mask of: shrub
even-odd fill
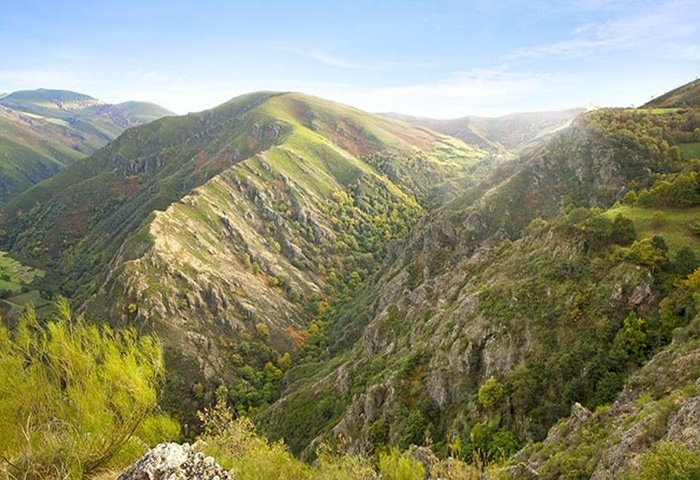
[[[271,442],[256,433],[254,424],[246,417],[235,418],[232,412],[223,401],[218,401],[215,406],[198,414],[203,424],[204,432],[201,438],[205,442],[204,450],[206,454],[214,456],[221,466],[233,471],[237,480],[369,480],[376,478],[375,471],[367,459],[347,454],[335,452],[324,443],[318,448],[318,461],[311,466],[295,458],[291,453],[283,441]]]
[[[264,438],[257,435],[253,424],[246,416],[235,420],[233,414],[223,401],[219,401],[212,409],[206,409],[198,414],[203,425],[204,433],[201,438],[205,443],[204,453],[214,456],[220,465],[225,468],[234,470],[236,479],[241,480],[251,479],[258,480],[297,479],[301,480],[310,478],[310,470],[308,466],[293,457],[283,442],[269,442]]]
[[[674,480],[695,479],[700,478],[700,457],[696,453],[692,452],[684,445],[666,441],[660,441],[651,449],[642,456],[640,463],[639,480]]]
[[[175,435],[178,425],[162,417],[150,417],[156,405],[156,389],[164,376],[161,344],[151,336],[139,337],[134,330],[115,331],[104,325],[94,325],[72,315],[67,301],[59,299],[57,316],[41,325],[32,309],[22,316],[12,333],[0,325],[0,451],[7,464],[5,473],[18,478],[78,478],[107,466],[128,446],[132,456],[139,456],[148,441],[162,441],[161,435]],[[120,455],[120,461],[133,461],[129,456]],[[134,436],[137,431],[145,437],[140,440]]]
[[[407,453],[402,453],[397,449],[390,449],[388,452],[379,454],[379,469],[383,480],[423,480],[425,473],[425,468],[422,463],[412,457]]]
[[[490,410],[499,405],[504,395],[505,391],[504,385],[493,377],[489,377],[480,388],[478,392],[478,401],[483,407]]]

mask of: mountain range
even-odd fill
[[[112,105],[83,94],[68,91],[39,89],[30,91],[20,91],[0,96],[0,202],[4,203],[15,195],[51,176],[72,163],[93,153],[130,127],[142,124],[173,113],[159,106],[144,102],[128,102]]]
[[[482,464],[501,463],[514,479],[526,471],[548,478],[633,478],[641,462],[666,445],[698,452],[698,359],[700,224],[700,84],[693,82],[638,109],[573,110],[447,121],[373,114],[300,93],[259,92],[237,97],[213,110],[173,117],[156,108],[107,106],[80,94],[33,93],[25,106],[20,94],[0,98],[3,108],[71,123],[67,112],[89,112],[124,129],[139,121],[153,121],[132,128],[28,190],[7,195],[1,221],[3,249],[26,266],[11,266],[23,293],[8,291],[7,306],[64,295],[89,317],[158,334],[166,347],[166,385],[160,404],[196,430],[196,411],[223,397],[241,415],[251,415],[271,439],[283,438],[295,454],[312,459],[320,443],[345,437],[348,449],[368,456],[388,446],[426,445],[440,455],[454,455]]]

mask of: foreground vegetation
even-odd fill
[[[164,375],[161,344],[152,337],[138,337],[134,330],[115,331],[103,325],[96,325],[72,314],[66,300],[57,302],[57,315],[45,322],[39,322],[33,310],[27,311],[12,329],[0,328],[0,478],[42,479],[47,478],[79,478],[135,460],[147,446],[168,437],[175,437],[179,429],[177,423],[167,417],[156,414],[157,392]]]
[[[271,442],[256,433],[253,423],[246,417],[236,418],[223,401],[219,401],[215,406],[200,413],[205,430],[201,438],[204,442],[203,451],[214,457],[225,468],[230,469],[238,480],[373,480],[422,480],[426,476],[448,480],[478,480],[481,469],[454,458],[439,459],[428,449],[414,449],[402,451],[396,448],[386,448],[369,457],[352,454],[345,450],[342,440],[334,446],[324,443],[317,448],[317,458],[311,465],[295,458],[282,441]]]

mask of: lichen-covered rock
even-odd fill
[[[189,444],[164,443],[158,445],[149,451],[137,462],[118,476],[117,480],[233,480],[234,476],[217,464],[213,457],[208,457]]]
[[[538,473],[534,469],[527,465],[523,463],[518,463],[518,464],[504,468],[505,469],[498,471],[502,474],[497,478],[500,478],[504,475],[514,480],[535,480],[539,478]]]

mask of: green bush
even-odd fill
[[[485,408],[491,410],[498,406],[502,401],[505,391],[504,385],[493,377],[489,377],[480,388],[478,392],[478,402]]]
[[[200,439],[204,441],[204,450],[207,455],[213,456],[222,467],[233,471],[237,480],[370,480],[377,478],[375,472],[368,459],[333,450],[324,443],[318,449],[318,458],[314,465],[310,465],[294,457],[283,441],[271,442],[256,433],[254,424],[246,417],[235,418],[232,412],[224,402],[219,401],[215,406],[198,414],[203,424],[204,432]]]
[[[644,454],[641,459],[639,475],[635,477],[641,480],[677,480],[696,479],[700,478],[700,456],[696,453],[691,451],[684,445],[666,441],[660,441],[651,449]]]
[[[388,452],[379,454],[379,469],[383,480],[423,480],[425,473],[425,467],[417,460],[411,457],[406,452],[402,453],[397,449],[390,449]]]
[[[115,331],[104,325],[94,325],[72,315],[67,301],[59,300],[57,315],[45,324],[40,323],[32,310],[22,316],[13,332],[0,325],[0,453],[5,460],[4,473],[17,478],[78,478],[111,465],[116,458],[121,462],[130,462],[139,456],[148,443],[161,441],[177,433],[177,425],[162,417],[151,417],[156,404],[156,390],[164,376],[161,344],[151,336],[139,337],[134,330]],[[137,433],[143,434],[143,439],[136,438]]]

